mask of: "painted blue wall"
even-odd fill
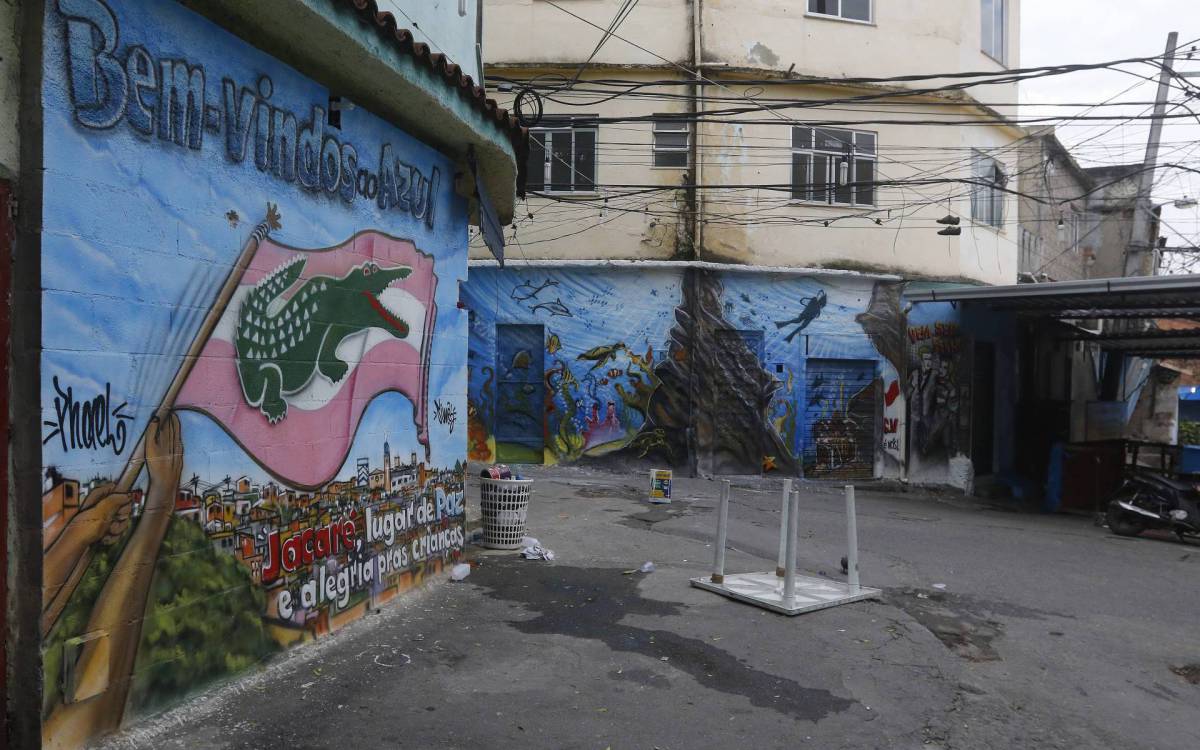
[[[658,461],[684,467],[699,456],[664,450],[645,420],[656,408],[663,367],[668,359],[686,369],[696,353],[672,339],[672,328],[687,330],[688,313],[680,308],[689,278],[683,269],[659,268],[513,266],[474,266],[462,297],[471,311],[469,368],[470,456],[477,461],[512,460],[521,452],[497,445],[495,426],[504,420],[508,401],[498,397],[498,383],[510,369],[537,359],[506,348],[500,362],[497,357],[497,325],[542,325],[545,386],[544,425],[545,463],[616,459]],[[870,307],[877,283],[870,278],[725,272],[714,275],[721,328],[745,342],[744,353],[777,384],[763,410],[763,421],[778,437],[781,454],[756,456],[754,470],[798,472],[806,457],[811,471],[816,455],[814,426],[844,413],[861,392],[872,398],[871,424],[862,427],[871,437],[861,449],[869,474],[898,473],[898,464],[875,442],[881,439],[884,385],[894,385],[899,396],[888,412],[902,436],[903,404],[896,368],[882,355],[858,318]],[[849,362],[854,382],[824,381],[806,378],[807,362]],[[682,428],[698,432],[693,451],[702,454],[714,448],[703,441],[702,415]],[[717,407],[713,430],[720,433],[721,416]]]
[[[467,314],[457,307],[459,283],[467,278],[467,205],[453,192],[454,166],[448,158],[360,108],[342,112],[339,124],[327,119],[329,91],[191,12],[168,0],[47,0],[44,79],[43,390],[47,601],[61,597],[45,635],[47,740],[98,734],[119,724],[127,704],[136,712],[159,707],[206,681],[247,666],[279,647],[328,632],[412,584],[462,549],[461,494],[465,450]],[[419,359],[394,371],[395,385],[354,394],[353,419],[329,419],[317,434],[295,436],[284,428],[312,403],[289,400],[289,415],[275,425],[260,414],[261,428],[278,437],[255,445],[221,420],[254,394],[189,381],[198,390],[225,394],[204,413],[180,412],[181,432],[152,419],[157,408],[180,404],[169,391],[218,296],[257,225],[280,252],[313,264],[323,248],[363,277],[389,263],[368,253],[362,238],[411,249],[431,263],[436,292],[413,303],[382,293],[340,298],[328,307],[370,304],[379,313],[375,323],[359,324],[335,355],[355,369],[340,380],[314,369],[309,386],[324,378],[327,391],[366,381],[366,353],[377,339],[397,351],[420,322],[430,333],[427,347],[408,339]],[[68,699],[73,686],[62,683],[63,661],[74,658],[95,684],[100,678],[86,645],[81,655],[64,647],[66,639],[101,631],[113,653],[100,691]],[[293,487],[279,467],[317,442],[345,452],[344,464],[317,487]],[[146,432],[165,457],[131,486],[110,488],[140,462],[139,438]],[[273,580],[267,571],[281,562],[271,536],[304,538],[304,560]],[[396,473],[416,455],[413,486],[382,486],[385,441]],[[367,512],[380,522],[406,518],[402,535],[368,529]],[[240,356],[211,364],[228,378],[244,377]],[[336,549],[310,536],[332,527],[345,533]],[[370,487],[358,485],[358,465],[365,460],[373,472]],[[339,290],[340,275],[304,275]],[[332,331],[347,319],[318,317]],[[418,301],[430,318],[409,317]],[[395,288],[420,296],[409,280]],[[335,589],[318,591],[327,573]],[[72,565],[86,573],[67,580]]]

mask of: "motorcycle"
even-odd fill
[[[1200,490],[1196,484],[1166,477],[1149,471],[1136,471],[1128,476],[1109,502],[1106,514],[1107,525],[1112,532],[1121,536],[1136,536],[1148,529],[1163,529],[1174,532],[1182,542],[1186,536],[1200,536]]]

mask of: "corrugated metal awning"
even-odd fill
[[[1149,320],[1175,318],[1200,320],[1200,274],[1190,275],[1117,278],[985,287],[973,286],[931,290],[906,294],[906,299],[912,303],[945,302],[984,306],[991,310],[1013,312],[1027,318],[1095,320]],[[1200,358],[1200,322],[1196,329],[1186,328],[1131,330],[1126,328],[1101,332],[1080,330],[1066,338],[1096,342],[1103,349],[1129,355],[1157,359],[1170,358],[1177,359]]]
[[[1200,274],[1193,275],[1138,277],[993,286],[969,286],[931,290],[906,294],[906,299],[915,303],[940,301],[982,304],[997,310],[1010,310],[1044,317],[1090,319],[1164,318],[1171,317],[1200,317]]]

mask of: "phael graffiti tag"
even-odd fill
[[[125,449],[127,438],[127,423],[134,417],[121,412],[127,405],[127,401],[111,408],[111,384],[106,382],[104,393],[89,400],[76,401],[72,387],[68,386],[64,391],[56,375],[52,379],[56,395],[54,401],[56,421],[45,420],[43,424],[54,429],[43,439],[43,445],[58,436],[63,450],[111,448],[115,455],[120,455]]]

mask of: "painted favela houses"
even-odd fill
[[[464,475],[467,457],[467,314],[457,303],[467,270],[469,192],[455,192],[468,147],[478,147],[477,169],[499,164],[500,213],[510,212],[520,129],[455,67],[363,3],[322,2],[299,34],[321,34],[390,69],[410,111],[420,109],[426,130],[450,129],[463,140],[433,143],[412,136],[403,117],[380,118],[366,106],[343,106],[329,89],[181,5],[163,0],[58,0],[45,2],[43,79],[40,374],[41,582],[36,641],[41,662],[40,733],[45,747],[75,747],[294,645],[330,634],[443,570],[464,546]],[[438,107],[412,105],[430,91]]]

